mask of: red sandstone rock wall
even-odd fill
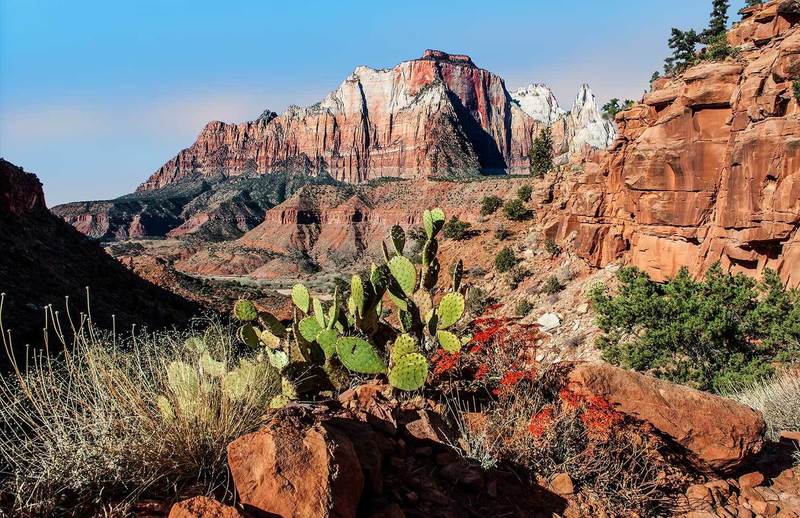
[[[325,171],[338,180],[355,183],[383,176],[414,178],[449,173],[528,166],[527,155],[532,133],[542,126],[513,103],[500,77],[474,65],[468,56],[451,55],[438,51],[426,51],[422,58],[401,63],[394,68],[379,70],[360,66],[333,92],[320,103],[307,108],[291,107],[281,116],[269,113],[255,121],[238,124],[211,122],[205,127],[195,143],[164,165],[140,186],[139,190],[159,188],[185,176],[194,174],[209,175],[219,172],[234,175],[250,172],[267,173],[298,157],[307,157],[313,170]],[[563,137],[565,130],[562,123],[554,130],[557,139]]]
[[[792,81],[800,78],[800,1],[779,0],[748,10],[747,17],[728,35],[731,43],[739,46],[739,56],[724,62],[699,64],[676,78],[658,80],[642,103],[618,115],[619,137],[607,154],[595,154],[583,162],[584,173],[579,179],[559,186],[566,200],[564,210],[547,215],[549,234],[560,239],[573,239],[577,252],[598,266],[621,257],[660,280],[675,274],[682,265],[699,275],[717,260],[732,270],[755,274],[767,267],[775,269],[794,287],[800,284],[800,110],[792,92]]]

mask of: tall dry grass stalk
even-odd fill
[[[729,397],[762,413],[767,425],[767,434],[770,439],[777,440],[781,430],[800,431],[800,370],[796,369],[782,371],[773,378],[738,388],[728,393]]]
[[[239,351],[231,330],[212,318],[195,321],[191,330],[180,332],[134,333],[126,340],[95,328],[88,313],[75,322],[47,307],[44,348],[26,358],[14,358],[10,335],[3,330],[3,345],[10,357],[13,372],[0,379],[0,468],[5,479],[2,491],[16,513],[49,514],[69,509],[74,513],[81,509],[127,504],[145,495],[172,495],[189,485],[208,492],[227,487],[226,445],[234,439],[259,428],[273,396],[280,393],[280,375],[249,351]],[[47,334],[57,337],[55,346],[47,340]]]

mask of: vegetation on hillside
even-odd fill
[[[627,99],[621,102],[618,98],[613,98],[604,104],[601,110],[603,115],[603,118],[607,120],[613,120],[619,112],[626,110],[633,106],[635,103],[633,100]]]
[[[695,29],[683,30],[676,28],[672,28],[668,44],[673,53],[665,59],[664,71],[666,75],[674,75],[679,74],[700,61],[719,61],[735,55],[735,51],[727,42],[728,11],[730,6],[729,0],[712,0],[712,9],[707,27],[698,33]],[[698,52],[698,45],[703,45],[702,50]]]
[[[530,152],[530,172],[533,177],[542,177],[553,169],[554,165],[554,144],[552,136],[552,130],[548,127],[544,127],[537,136],[533,139]]]
[[[775,362],[800,362],[800,303],[797,290],[787,290],[775,272],[766,270],[760,283],[742,274],[725,273],[717,263],[707,273],[703,279],[695,281],[684,267],[675,277],[664,283],[656,283],[640,270],[630,267],[621,269],[618,274],[619,287],[613,294],[603,285],[595,286],[590,295],[597,318],[596,324],[603,332],[597,343],[605,359],[612,363],[705,390],[719,392],[740,384],[755,382],[771,374]]]

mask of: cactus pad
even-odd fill
[[[411,261],[407,258],[403,256],[395,256],[389,261],[388,266],[390,271],[402,290],[407,296],[411,296],[416,289],[417,275],[416,269]]]
[[[330,358],[336,353],[336,341],[338,337],[338,332],[334,329],[327,329],[320,331],[316,338],[316,340],[324,352],[326,358]]]
[[[216,377],[224,375],[226,371],[224,363],[213,359],[208,352],[204,352],[200,358],[199,363],[203,373],[209,376]]]
[[[462,344],[459,338],[454,334],[450,332],[441,330],[436,333],[436,336],[442,349],[443,349],[449,353],[455,353],[460,351],[462,347]]]
[[[307,317],[299,322],[298,329],[303,339],[308,342],[315,342],[317,335],[321,332],[322,328],[316,318],[312,317]]]
[[[342,337],[337,340],[336,345],[337,353],[343,365],[352,371],[364,374],[377,374],[386,372],[386,365],[372,345],[367,341],[357,337]]]
[[[278,337],[268,330],[262,330],[260,337],[260,341],[267,347],[271,349],[277,349],[280,345],[280,338]]]
[[[414,353],[418,353],[419,351],[414,338],[410,335],[404,334],[397,337],[391,350],[391,358],[393,362],[395,362],[404,355]]]
[[[447,293],[441,300],[437,309],[437,313],[439,317],[439,329],[446,329],[454,324],[463,316],[465,305],[464,297],[459,293]]]
[[[313,297],[312,302],[314,316],[322,329],[326,327],[326,321],[325,312],[321,301],[318,297]]]
[[[406,236],[405,232],[402,227],[398,225],[394,225],[390,231],[390,238],[396,251],[397,255],[402,255],[403,253],[406,241]]]
[[[310,296],[307,288],[303,285],[298,283],[294,285],[291,291],[291,297],[293,302],[302,312],[307,314],[309,311],[310,300]]]
[[[284,325],[272,314],[268,312],[259,313],[259,320],[263,327],[267,328],[271,333],[279,338],[284,338],[286,335],[286,329]]]
[[[351,280],[351,299],[354,305],[355,313],[360,316],[363,312],[365,303],[365,295],[363,282],[360,276],[356,274],[354,274]]]
[[[235,303],[234,310],[234,315],[237,320],[244,322],[249,322],[255,320],[258,316],[257,310],[254,304],[248,300],[240,299]]]
[[[417,390],[423,387],[428,373],[428,363],[424,356],[418,353],[409,353],[398,359],[393,366],[388,376],[390,384],[394,387],[404,391],[412,391]]]
[[[281,350],[267,350],[267,355],[270,363],[273,367],[279,371],[285,368],[289,363],[289,357],[287,353]]]
[[[422,254],[422,264],[426,266],[430,265],[435,258],[438,252],[438,242],[435,238],[431,238],[424,243]]]
[[[452,291],[457,293],[460,289],[463,273],[463,260],[459,259],[455,264],[453,268],[452,275]]]
[[[445,221],[445,217],[444,212],[439,208],[435,208],[437,209],[423,211],[423,225],[426,233],[429,239],[433,238],[440,231],[443,226]]]
[[[250,324],[245,324],[238,329],[237,336],[239,340],[251,347],[258,347],[260,344],[260,332],[257,328]]]

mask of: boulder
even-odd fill
[[[603,363],[580,363],[575,365],[568,376],[568,385],[572,391],[587,397],[599,396],[612,403],[617,411],[649,424],[689,452],[699,468],[721,471],[729,471],[741,465],[746,458],[760,451],[763,445],[766,426],[761,414],[731,400]]]
[[[245,516],[237,509],[231,506],[225,505],[212,498],[204,496],[199,496],[176,503],[172,507],[167,518],[241,518]]]
[[[364,478],[357,454],[348,435],[330,424],[304,416],[299,417],[284,411],[258,432],[246,435],[231,443],[227,449],[230,468],[237,492],[246,509],[288,518],[354,518],[364,486]]]

